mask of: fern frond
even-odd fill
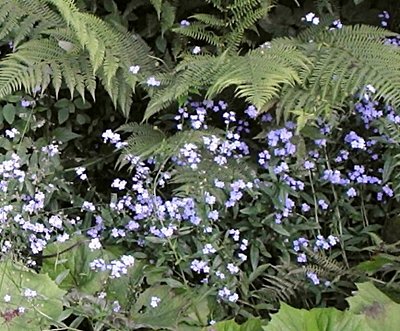
[[[214,28],[221,27],[226,27],[228,23],[224,20],[213,15],[200,13],[201,14],[196,14],[189,17],[189,18],[194,19],[205,24],[210,27],[216,27]]]
[[[297,73],[306,68],[307,58],[292,46],[283,44],[266,51],[254,51],[244,56],[230,55],[227,51],[219,56],[189,56],[176,68],[174,84],[168,86],[153,97],[146,110],[145,119],[147,119],[167,105],[192,90],[208,90],[207,97],[211,98],[230,86],[237,86],[236,95],[259,107],[278,95],[283,84],[293,85],[301,83],[301,78]]]
[[[188,26],[175,28],[173,31],[190,38],[204,42],[215,47],[220,51],[224,51],[228,50],[233,53],[236,52],[242,41],[245,31],[250,28],[272,8],[273,1],[269,0],[235,0],[230,3],[224,4],[220,1],[206,1],[215,7],[220,12],[216,14],[210,14],[202,13],[191,16],[195,21]]]
[[[265,285],[263,285],[263,288],[268,291],[269,298],[272,302],[276,302],[280,301],[289,302],[299,294],[304,286],[304,282],[295,278],[287,273],[282,275],[280,273],[278,276],[270,275],[265,275]]]
[[[304,108],[309,112],[321,111],[325,109],[335,109],[340,108],[348,97],[355,94],[368,84],[373,85],[377,91],[376,98],[382,97],[389,102],[398,105],[400,101],[399,89],[400,85],[400,51],[392,47],[383,44],[382,40],[388,35],[387,31],[380,28],[365,26],[355,26],[333,31],[319,30],[317,34],[312,34],[311,29],[298,38],[305,43],[302,47],[306,53],[310,54],[313,63],[310,71],[303,76],[305,84],[301,88],[297,86],[292,89],[284,89],[279,107],[289,110]],[[312,38],[313,42],[308,42],[308,38]]]
[[[4,60],[0,62],[0,99],[18,89],[24,88],[28,92],[39,85],[43,91],[51,82],[57,95],[64,82],[70,91],[72,97],[76,90],[84,99],[86,90],[94,97],[96,84],[96,77],[98,77],[111,97],[115,106],[119,106],[125,115],[129,113],[132,97],[137,81],[145,77],[154,71],[155,66],[148,47],[139,37],[129,33],[121,27],[112,25],[90,14],[79,11],[73,0],[5,0],[0,3],[0,38],[14,38],[14,52],[6,56]],[[134,76],[128,71],[131,65],[140,65],[140,74]]]
[[[174,29],[173,31],[181,34],[187,37],[194,38],[192,39],[203,41],[209,44],[210,45],[217,46],[221,46],[222,44],[220,38],[215,32],[206,30],[207,28],[207,24],[199,23],[195,22],[197,23],[193,23],[188,27],[179,27]]]

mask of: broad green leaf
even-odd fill
[[[54,137],[57,141],[66,142],[77,138],[82,136],[73,132],[69,129],[61,127],[58,128],[56,128],[52,133]]]
[[[56,321],[63,311],[63,305],[62,298],[66,292],[60,289],[50,278],[47,274],[38,274],[22,265],[20,265],[8,260],[0,263],[0,312],[0,329],[10,331],[38,331],[45,330]],[[37,293],[35,297],[29,298],[23,295],[28,289]],[[17,312],[18,307],[25,307],[24,313]],[[11,300],[7,303],[3,298],[8,294]],[[5,317],[13,317],[6,321]]]
[[[80,114],[79,114],[76,116],[76,120],[79,125],[82,125],[86,123],[86,119],[84,115]]]
[[[155,330],[165,329],[168,330],[177,330],[179,324],[191,320],[193,325],[196,322],[189,317],[193,315],[195,305],[199,305],[197,314],[203,316],[208,314],[208,310],[207,304],[198,299],[200,295],[192,290],[172,289],[168,286],[162,285],[156,285],[147,289],[141,294],[133,307],[131,315],[131,319],[135,324],[134,328],[149,328]],[[155,307],[151,307],[152,298],[159,298],[160,300]],[[197,319],[198,324],[202,322]]]
[[[262,331],[262,321],[259,319],[253,318],[251,319],[250,319],[245,323],[241,325],[237,324],[234,320],[223,321],[218,323],[213,326],[206,328],[206,330],[211,331],[211,330],[220,331]]]
[[[334,308],[316,308],[309,311],[302,309],[293,308],[286,304],[282,303],[281,307],[278,313],[274,314],[271,321],[268,325],[263,327],[263,331],[371,331],[371,330],[363,317],[359,315],[355,315],[347,311],[346,312],[340,311]]]
[[[400,325],[400,305],[391,300],[391,299],[379,290],[371,283],[359,283],[357,286],[358,290],[353,297],[348,298],[347,300],[350,306],[349,311],[355,314],[362,314],[365,318],[365,320],[372,330],[383,331],[398,330]]]
[[[61,108],[60,110],[59,108],[58,115],[58,120],[59,124],[61,124],[68,120],[69,116],[69,109],[67,108]]]
[[[16,112],[15,106],[11,104],[8,104],[3,107],[2,114],[5,120],[10,124],[12,124],[13,123],[15,118]]]
[[[387,254],[378,254],[380,255],[373,256],[370,260],[361,262],[361,263],[357,265],[357,269],[366,273],[369,275],[373,274],[385,266],[393,264],[395,256],[391,258],[391,256]]]
[[[97,258],[105,258],[106,254],[103,250],[99,250],[91,251],[84,242],[83,237],[78,237],[63,243],[56,242],[49,245],[45,248],[44,255],[55,255],[50,258],[45,258],[43,262],[42,273],[48,273],[51,278],[58,281],[61,288],[68,290],[74,288],[86,293],[93,294],[103,288],[103,283],[108,277],[108,273],[96,272],[90,269],[89,263]],[[62,252],[71,247],[74,247],[66,252]]]
[[[380,304],[389,304],[393,302],[390,298],[380,291],[371,283],[358,283],[357,286],[358,290],[354,296],[347,298],[350,307],[349,309],[352,313],[359,314],[363,312],[367,306],[372,304],[376,302]]]
[[[146,266],[146,263],[142,261],[136,259],[134,265],[128,269],[128,274],[123,276],[119,278],[109,279],[106,290],[107,295],[107,299],[111,301],[117,300],[122,307],[127,307],[131,301],[132,303],[132,292],[128,290],[130,287],[134,287],[141,284],[143,280],[144,276],[143,268]]]

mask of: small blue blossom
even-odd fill
[[[181,20],[180,25],[181,27],[185,27],[190,26],[190,22],[186,20]]]
[[[307,278],[309,278],[312,282],[315,285],[319,285],[320,283],[320,281],[316,273],[312,272],[307,272]]]
[[[310,161],[306,160],[303,165],[305,169],[309,170],[314,168],[315,167],[315,163],[312,161]]]
[[[247,114],[249,118],[254,119],[258,116],[258,112],[255,106],[254,105],[250,105],[244,112],[246,113],[244,114]]]
[[[318,199],[318,204],[321,208],[321,209],[325,210],[328,209],[328,205],[325,200],[321,199],[319,201]]]
[[[349,198],[353,198],[353,197],[357,196],[357,191],[352,187],[348,189],[346,193],[346,194]]]

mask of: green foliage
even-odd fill
[[[399,322],[398,320],[400,305],[394,302],[370,283],[362,283],[357,284],[358,290],[353,297],[347,299],[350,306],[347,311],[340,311],[334,308],[315,308],[308,311],[303,309],[296,309],[282,302],[279,312],[273,315],[270,322],[261,321],[257,319],[249,319],[246,323],[239,325],[232,321],[226,321],[218,323],[215,326],[207,328],[207,330],[226,331],[242,331],[249,330],[256,331],[260,330],[271,331],[354,331],[370,331],[377,330],[388,331],[395,330]]]
[[[357,284],[358,290],[354,297],[350,297],[348,300],[350,307],[348,311],[342,311],[332,308],[316,308],[309,311],[296,309],[282,303],[280,311],[272,317],[271,321],[267,326],[263,328],[266,331],[289,331],[294,330],[298,331],[302,330],[306,331],[319,330],[334,331],[377,330],[382,330],[386,331],[395,330],[399,323],[400,305],[394,302],[386,296],[370,283],[362,283]]]
[[[5,260],[0,263],[0,293],[1,297],[10,296],[10,302],[2,299],[0,303],[0,321],[3,329],[14,331],[18,331],[25,330],[28,325],[30,330],[35,331],[43,330],[52,325],[58,325],[58,319],[63,310],[63,303],[62,298],[66,292],[57,287],[55,282],[50,279],[48,275],[42,274],[38,274],[22,265],[15,263],[10,260]],[[36,296],[30,297],[24,295],[28,289],[36,292]],[[21,306],[23,310],[18,310]]]
[[[119,106],[126,116],[129,112],[135,87],[153,68],[153,61],[149,56],[149,49],[141,39],[137,36],[130,34],[121,27],[107,23],[91,14],[79,11],[72,0],[37,0],[31,1],[14,0],[0,2],[0,35],[3,40],[10,40],[13,44],[13,51],[0,61],[0,97],[2,98],[17,90],[24,89],[29,93],[35,93],[40,89],[42,94],[51,83],[57,96],[64,82],[73,97],[75,89],[84,100],[86,89],[95,99],[96,79],[98,77],[113,101],[115,106]],[[134,65],[140,65],[140,74],[132,74],[128,69]]]
[[[182,289],[172,289],[168,286],[162,285],[151,287],[142,293],[138,298],[132,310],[131,316],[133,329],[148,328],[155,330],[163,329],[170,330],[177,330],[179,324],[185,323],[187,325],[203,325],[207,323],[207,317],[209,313],[209,309],[207,301],[207,293],[197,293],[190,291],[186,291]],[[160,303],[155,307],[150,307],[149,304],[153,297],[160,298]]]
[[[248,319],[246,322],[240,325],[235,322],[234,320],[230,320],[217,323],[215,326],[207,328],[208,331],[214,330],[217,331],[263,331],[262,326],[263,322],[259,319]]]
[[[310,28],[295,38],[277,38],[263,48],[250,52],[243,56],[227,53],[216,56],[188,56],[174,71],[174,79],[161,91],[155,94],[146,111],[145,120],[176,100],[188,95],[191,90],[207,90],[206,97],[210,98],[230,87],[235,87],[235,96],[245,99],[249,103],[254,104],[261,112],[269,109],[276,102],[278,114],[283,114],[286,118],[293,113],[304,117],[308,115],[316,116],[322,113],[330,113],[332,109],[338,109],[344,106],[347,99],[364,88],[367,84],[372,84],[378,91],[376,97],[383,97],[394,105],[400,104],[399,88],[400,52],[397,48],[383,44],[382,39],[393,34],[380,28],[365,26],[347,26],[337,30],[329,30],[325,27]]]
[[[318,308],[308,311],[295,309],[283,303],[278,313],[273,316],[271,321],[267,326],[263,328],[266,331],[330,331],[369,331],[371,330],[361,316],[354,315],[349,312],[344,312],[331,308]]]
[[[308,311],[303,309],[297,309],[283,303],[278,313],[272,315],[272,320],[263,326],[265,322],[255,319],[249,319],[244,325],[239,325],[232,321],[226,321],[218,323],[214,326],[206,330],[227,331],[263,330],[266,331],[340,331],[388,331],[395,330],[399,324],[400,305],[390,299],[370,283],[359,283],[357,286],[358,290],[353,297],[348,298],[349,309],[345,311],[340,311],[334,308],[315,308]]]
[[[258,20],[264,17],[271,8],[273,1],[267,0],[214,1],[214,0],[206,1],[210,3],[217,9],[217,14],[201,13],[188,17],[195,20],[190,26],[183,26],[173,29],[175,32],[198,41],[204,42],[209,45],[216,47],[217,51],[226,50],[230,52],[235,52],[243,41],[245,31],[253,27]]]
[[[101,250],[92,252],[87,246],[85,242],[85,238],[76,236],[73,240],[70,240],[66,243],[55,243],[51,244],[44,249],[43,263],[41,272],[49,275],[62,289],[69,290],[74,289],[91,294],[94,294],[102,289],[104,281],[107,279],[107,275],[103,273],[97,273],[90,269],[89,263],[97,258],[104,257],[105,253]]]
[[[190,56],[180,63],[176,68],[173,74],[174,80],[170,80],[171,84],[154,95],[146,111],[145,120],[176,100],[186,97],[194,90],[203,90],[209,87],[206,97],[211,98],[231,86],[236,86],[236,96],[242,97],[248,102],[260,107],[278,97],[282,84],[294,85],[302,82],[299,73],[303,70],[307,70],[307,58],[293,45],[282,40],[275,43],[269,51],[255,50],[244,56],[230,55],[226,52],[218,56]]]
[[[7,266],[11,258],[31,266],[38,274],[23,267],[10,266],[25,276],[49,290],[57,289],[56,294],[38,288],[39,295],[30,301],[11,285],[21,278],[4,271],[1,299],[12,289],[12,302],[3,301],[0,316],[5,325],[27,330],[38,320],[39,328],[114,330],[240,331],[337,329],[354,330],[396,329],[399,306],[370,285],[359,285],[360,293],[351,300],[347,311],[344,300],[354,288],[354,282],[373,280],[396,301],[399,294],[398,194],[400,190],[399,165],[399,125],[388,117],[384,103],[399,104],[399,49],[382,43],[395,33],[363,24],[379,25],[378,13],[385,8],[392,14],[388,24],[395,32],[398,15],[389,2],[374,4],[371,0],[343,2],[333,1],[187,0],[0,0],[0,99],[4,100],[0,106],[0,177],[1,258]],[[290,121],[281,126],[274,117],[252,115],[248,103],[256,105],[258,112],[277,112],[279,118],[298,117],[297,129]],[[380,183],[348,181],[356,165],[365,166],[364,174]],[[359,115],[360,110],[382,110],[385,118],[367,124]],[[321,25],[309,27],[301,19],[311,10],[321,18]],[[344,136],[354,130],[366,148],[353,148]],[[377,91],[366,96],[379,101],[379,105],[356,100],[364,95],[367,84]],[[14,308],[20,305],[28,308],[41,300],[48,304],[19,315]],[[340,171],[342,183],[328,178],[327,170]],[[162,85],[150,89],[146,80],[155,75]],[[329,29],[335,18],[343,19],[344,29]],[[114,111],[114,105],[122,109],[130,122]],[[325,122],[319,117],[322,113],[332,115]],[[304,161],[313,161],[313,168],[307,169]],[[200,47],[200,55],[192,54],[195,46]],[[282,310],[268,321],[281,304]],[[278,139],[277,145],[270,141],[270,135]],[[141,67],[135,75],[131,66]],[[296,245],[302,238],[308,245]],[[278,173],[284,163],[288,169]],[[390,196],[392,187],[398,197]]]

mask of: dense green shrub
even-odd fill
[[[32,331],[52,326],[67,330],[169,330],[286,329],[286,325],[277,326],[277,316],[289,314],[322,318],[348,318],[349,323],[365,323],[359,311],[340,312],[358,282],[371,281],[398,302],[398,223],[400,116],[397,110],[399,100],[399,10],[388,2],[356,1],[313,1],[212,0],[198,1],[142,0],[138,1],[0,0],[0,95],[1,99],[0,216],[2,276],[11,289],[2,286],[0,320],[14,330],[24,329],[28,319],[38,320]],[[243,326],[221,321],[233,318]],[[386,298],[381,305],[397,306]],[[287,307],[314,308],[308,312]],[[28,287],[24,277],[33,277]]]

